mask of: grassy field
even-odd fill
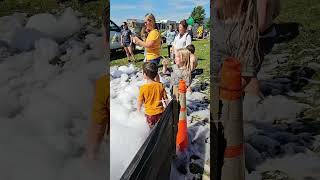
[[[198,77],[200,80],[209,82],[210,64],[210,41],[208,40],[196,40],[192,42],[196,48],[195,53],[198,58],[198,65],[197,69],[203,69],[204,73]],[[125,53],[122,51],[118,51],[116,52],[111,54],[111,66],[116,66],[127,65],[128,63]],[[138,61],[135,65],[138,67],[142,67],[144,57],[143,52],[144,51],[140,51],[139,54],[136,54],[136,59],[137,57]],[[165,44],[162,48],[161,53],[162,56],[167,56],[168,54],[166,45]]]
[[[298,23],[301,25],[299,30],[300,34],[294,39],[288,42],[285,49],[280,49],[279,51],[287,50],[290,55],[290,63],[287,67],[283,69],[279,69],[279,75],[286,71],[291,67],[295,65],[303,66],[303,65],[308,62],[304,61],[306,57],[310,57],[308,61],[309,62],[311,61],[320,62],[320,56],[319,50],[315,51],[302,51],[308,49],[314,49],[320,46],[320,0],[307,0],[303,1],[297,0],[282,0],[281,3],[282,7],[280,15],[276,20],[277,23],[288,22],[293,22]]]
[[[48,12],[53,13],[57,11],[61,10],[66,7],[72,7],[72,8],[81,12],[87,17],[94,20],[97,20],[97,26],[101,26],[102,18],[100,17],[102,17],[101,13],[106,4],[107,0],[101,0],[89,1],[85,3],[81,3],[81,1],[79,0],[70,0],[63,3],[62,2],[63,6],[59,5],[56,0],[5,0],[0,2],[0,16],[4,16],[9,15],[15,12],[19,12],[26,13],[31,16],[32,15],[40,13],[44,13]]]
[[[279,53],[285,52],[289,54],[289,61],[286,65],[282,67],[277,69],[277,74],[280,76],[289,72],[292,67],[305,67],[308,63],[313,62],[320,64],[320,4],[320,0],[307,0],[303,1],[295,0],[281,0],[282,10],[280,15],[277,19],[277,23],[288,22],[293,22],[298,23],[301,25],[299,29],[299,35],[295,38],[287,43],[282,48],[278,49]],[[320,84],[309,84],[302,89],[307,90],[314,90],[319,93],[320,89]],[[316,72],[312,77],[313,81],[314,80],[320,81],[320,73]],[[320,96],[317,95],[313,98],[319,98]],[[310,105],[316,105],[310,102],[309,102]],[[305,102],[301,98],[300,102]]]

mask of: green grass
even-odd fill
[[[305,65],[306,62],[303,62],[303,59],[308,56],[311,56],[311,61],[315,61],[320,62],[319,55],[319,51],[306,51],[300,54],[303,50],[310,49],[314,49],[320,46],[320,4],[318,0],[307,0],[303,1],[297,0],[282,0],[281,2],[282,8],[279,17],[277,18],[277,22],[295,22],[301,24],[300,33],[296,38],[286,44],[280,51],[285,50],[289,50],[290,55],[289,60],[288,67],[279,69],[279,74],[289,70],[291,66],[298,65]]]
[[[201,81],[209,81],[210,65],[210,45],[209,40],[197,40],[192,42],[194,45],[196,50],[195,51],[195,55],[197,56],[198,60],[198,65],[197,69],[203,69],[204,71],[203,75],[198,76]],[[116,53],[112,53],[111,56],[113,60],[111,62],[111,66],[116,66],[127,65],[128,63],[127,59],[124,52],[117,51]],[[135,64],[135,66],[139,68],[142,67],[144,56],[142,51],[139,55],[137,53],[135,57],[140,61]],[[162,56],[167,56],[168,54],[166,45],[165,44],[162,48],[161,53]]]
[[[281,2],[282,8],[280,16],[277,19],[278,22],[295,22],[301,24],[301,26],[299,30],[299,34],[296,38],[281,46],[277,53],[281,53],[282,51],[286,51],[290,54],[288,62],[286,65],[276,70],[279,75],[288,74],[290,69],[294,66],[304,66],[311,62],[320,63],[320,51],[315,48],[320,47],[320,1],[316,0],[307,0],[303,1],[297,0],[283,0]],[[314,89],[317,93],[320,89],[320,85],[316,84],[309,84],[302,89],[307,90]],[[314,106],[315,104],[308,99],[301,98],[297,101],[304,103]],[[306,117],[317,118],[318,114],[312,113],[309,110],[306,114]],[[316,72],[311,79],[320,80],[320,73]],[[312,94],[313,97],[317,94]]]
[[[19,12],[26,13],[30,16],[41,13],[52,13],[56,11],[61,11],[64,7],[58,5],[56,1],[57,0],[5,0],[1,2],[0,3],[0,16],[5,16],[10,15],[15,12]],[[93,20],[97,20],[97,26],[99,27],[101,26],[102,18],[102,13],[103,7],[105,7],[107,1],[105,0],[94,1],[83,4],[79,3],[81,2],[77,0],[71,0],[64,3],[62,4],[66,7],[71,7],[76,10],[80,11],[85,16]]]

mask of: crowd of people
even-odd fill
[[[156,27],[156,20],[153,14],[148,13],[145,17],[144,22],[145,26],[141,30],[141,34],[140,38],[135,36],[129,28],[126,22],[122,23],[121,44],[124,48],[129,62],[136,61],[133,48],[133,44],[144,47],[144,62],[142,66],[143,77],[146,81],[140,88],[139,95],[137,99],[137,110],[141,111],[143,104],[146,121],[151,130],[160,119],[168,103],[169,99],[164,84],[160,83],[159,69],[159,65],[161,61],[163,66],[161,71],[163,75],[170,75],[170,94],[172,98],[178,99],[178,85],[180,80],[184,80],[187,86],[187,90],[191,92],[192,73],[196,68],[198,64],[195,52],[195,47],[192,43],[192,36],[188,30],[188,25],[185,19],[180,22],[177,31],[173,25],[169,25],[168,30],[161,34]],[[245,60],[242,56],[237,57],[241,63],[241,70],[243,90],[246,95],[249,94],[262,98],[260,91],[259,82],[257,78],[257,74],[260,70],[261,64],[268,48],[264,42],[274,38],[279,35],[273,21],[280,14],[280,5],[279,0],[259,0],[256,7],[258,18],[256,32],[259,38],[251,39],[256,46],[246,52]],[[213,26],[213,35],[220,35],[214,37],[214,47],[215,51],[214,56],[210,58],[221,63],[226,58],[237,54],[231,51],[237,51],[237,49],[230,49],[230,47],[239,47],[240,39],[238,30],[242,28],[234,28],[240,25],[238,23],[247,9],[244,8],[241,0],[233,0],[226,4],[224,0],[215,0],[214,14],[211,19]],[[98,152],[106,130],[109,136],[110,127],[109,100],[109,87],[107,87],[109,80],[108,75],[103,75],[96,83],[96,88],[91,126],[90,125],[87,153],[88,160],[94,160],[98,158]],[[167,50],[168,54],[166,59],[161,54],[161,48],[162,37],[166,38]],[[103,26],[107,29],[107,23]],[[210,63],[212,67],[215,63]]]
[[[187,24],[186,20],[182,20],[179,24],[179,29],[178,33],[175,32],[172,25],[169,26],[169,29],[162,34],[156,29],[156,21],[154,15],[149,13],[145,17],[144,22],[145,26],[142,30],[142,41],[140,38],[133,36],[131,38],[133,43],[137,45],[145,48],[145,61],[142,68],[144,78],[146,79],[146,83],[140,87],[140,93],[138,99],[138,108],[139,112],[144,104],[146,120],[151,129],[159,119],[164,110],[168,100],[164,85],[160,81],[160,77],[158,71],[158,67],[162,59],[163,68],[162,70],[163,74],[170,75],[170,81],[171,97],[177,98],[177,90],[178,84],[181,79],[185,81],[189,91],[191,91],[190,85],[191,83],[191,73],[197,66],[197,59],[195,55],[195,48],[192,44],[191,36],[187,31],[188,24]],[[161,55],[161,44],[162,36],[165,36],[167,40],[168,50],[168,58],[163,58]]]
[[[138,100],[138,111],[144,103],[146,119],[151,128],[158,121],[164,109],[164,105],[168,99],[163,85],[159,82],[158,66],[161,59],[160,51],[161,47],[161,34],[156,28],[155,23],[155,17],[151,14],[145,15],[145,22],[146,28],[143,33],[145,37],[143,41],[137,37],[132,38],[133,43],[145,48],[145,62],[142,69],[144,77],[147,81],[141,88]],[[258,34],[256,39],[252,39],[254,45],[251,50],[245,51],[245,59],[238,57],[241,62],[241,70],[243,90],[247,94],[255,95],[261,97],[257,76],[264,56],[264,45],[260,39],[268,38],[276,36],[276,31],[273,24],[273,20],[279,15],[280,3],[276,0],[265,0],[257,2],[256,10],[262,10],[257,13],[257,29],[254,31]],[[197,66],[197,58],[195,55],[195,48],[192,44],[192,38],[188,31],[188,25],[186,20],[182,20],[179,24],[178,32],[177,33],[171,25],[162,35],[166,37],[168,49],[168,59],[164,58],[162,62],[163,66],[162,71],[163,74],[170,74],[170,80],[171,98],[177,98],[177,85],[181,79],[185,81],[189,91],[191,91],[190,85],[192,80],[191,73]],[[236,23],[242,19],[243,13],[248,10],[241,2],[236,0],[232,3],[230,3],[230,7],[234,7],[228,9],[223,0],[217,0],[216,9],[213,19],[214,29],[214,34],[226,34],[215,38],[216,57],[212,59],[218,60],[221,64],[225,58],[236,54],[229,51],[226,41],[228,36],[227,34],[238,28],[233,27],[241,25]],[[239,47],[240,40],[239,33],[233,32],[229,40],[232,46]],[[173,64],[170,66],[170,59],[174,59]],[[241,8],[243,12],[237,10]]]
[[[121,38],[121,42],[124,47],[129,61],[136,61],[132,47],[133,43],[145,48],[145,61],[142,67],[143,75],[147,82],[140,87],[140,93],[138,99],[138,108],[139,112],[144,104],[146,120],[151,129],[159,120],[168,102],[168,97],[164,86],[160,81],[158,66],[161,60],[163,65],[162,74],[170,74],[170,86],[172,98],[177,98],[177,85],[181,79],[185,81],[189,91],[191,91],[190,85],[192,81],[191,73],[197,66],[197,58],[195,54],[195,47],[192,43],[192,38],[187,29],[188,27],[186,20],[180,21],[177,33],[171,24],[168,30],[161,35],[156,26],[156,20],[153,14],[149,13],[145,17],[144,22],[145,26],[141,31],[141,39],[133,35],[126,23],[123,23],[123,28]],[[275,37],[277,32],[272,21],[279,15],[280,7],[278,0],[262,0],[256,5],[259,10],[258,17],[258,28],[257,30],[260,35],[258,39],[254,39],[259,45],[260,52],[251,51],[242,65],[242,77],[246,93],[252,93],[259,96],[259,82],[256,77],[260,67],[264,48],[263,44],[259,43],[262,39]],[[90,159],[95,159],[97,154],[98,148],[101,143],[104,131],[109,128],[109,109],[108,105],[109,97],[109,92],[104,91],[108,80],[106,74],[98,80],[96,85],[97,89],[93,114],[93,119],[89,137],[88,155]],[[232,25],[236,25],[236,21],[241,18],[241,12],[239,13],[238,9],[244,9],[239,0],[234,0],[229,4],[225,4],[223,0],[216,0],[215,6],[216,10],[212,20],[214,28],[214,33],[222,35],[230,32]],[[227,35],[223,36],[216,36],[215,41],[216,57],[211,58],[221,61],[231,54],[226,54],[230,49],[225,45]],[[168,58],[162,58],[161,53],[161,42],[162,36],[166,36],[168,48]],[[230,44],[238,48],[239,42],[237,37],[239,33],[232,33]],[[105,17],[103,22],[107,22],[107,17]],[[107,23],[103,25],[107,29]],[[107,96],[102,95],[107,93]]]

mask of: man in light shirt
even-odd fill
[[[168,57],[171,58],[172,58],[170,51],[171,51],[172,45],[174,40],[176,36],[176,31],[174,31],[173,26],[171,23],[169,26],[169,29],[162,34],[162,37],[163,35],[166,39],[166,43],[168,47]]]

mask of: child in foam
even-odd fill
[[[163,100],[166,106],[167,96],[164,85],[162,83],[155,81],[155,79],[158,74],[158,68],[156,64],[151,62],[146,62],[143,66],[143,75],[146,80],[147,80],[146,84],[145,84],[140,87],[140,91],[138,99],[138,107],[137,107],[139,112],[141,111],[142,103],[143,105],[144,103],[146,120],[151,130],[155,125],[159,120],[164,110],[163,101],[162,103]]]
[[[185,81],[189,92],[191,91],[190,85],[191,83],[191,74],[192,68],[190,58],[190,52],[187,48],[183,48],[176,51],[175,62],[175,63],[172,67],[168,67],[168,63],[164,63],[162,73],[166,74],[168,70],[171,74],[170,84],[171,90],[173,97],[179,98],[178,97],[178,88],[179,80],[181,80],[181,79]]]

